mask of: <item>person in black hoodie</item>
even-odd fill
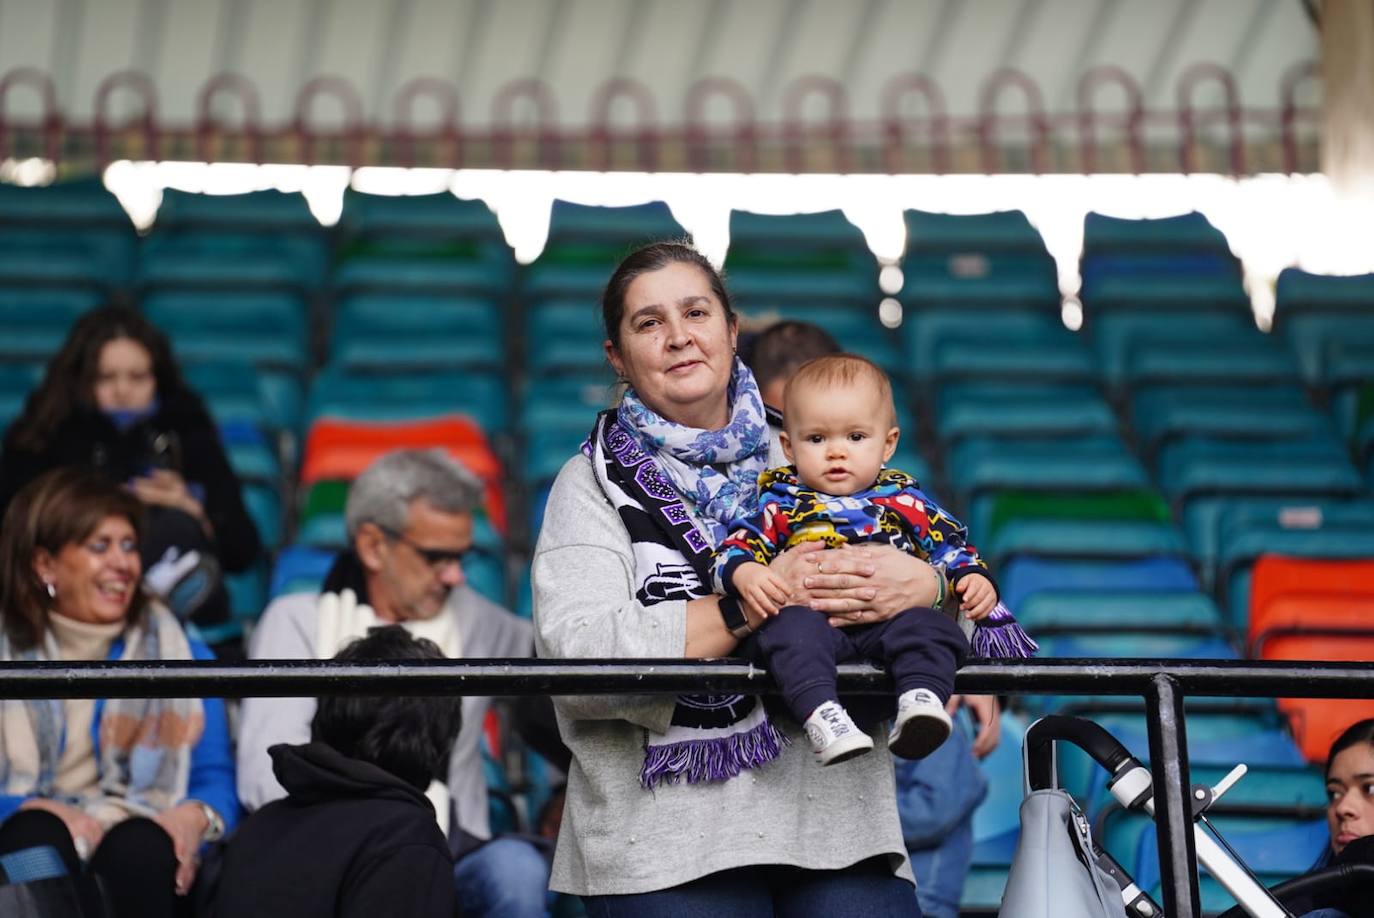
[[[359,696],[320,697],[308,745],[277,744],[269,749],[276,776],[289,794],[250,815],[227,844],[213,912],[214,916],[299,917],[405,915],[414,918],[451,918],[457,910],[450,851],[424,790],[443,770],[461,721],[460,697],[426,698]],[[441,651],[430,640],[412,638],[403,627],[381,627],[345,647],[334,659],[349,662],[443,659]]]
[[[228,600],[219,571],[245,571],[259,557],[261,546],[257,530],[243,503],[238,479],[230,467],[216,429],[201,399],[185,384],[166,337],[135,309],[111,305],[87,313],[75,323],[63,345],[49,362],[44,379],[30,395],[22,413],[6,432],[0,463],[0,512],[26,483],[53,467],[73,465],[95,468],[128,487],[146,507],[141,555],[150,586],[180,616],[208,626],[228,618]]]

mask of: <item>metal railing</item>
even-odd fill
[[[343,664],[330,661],[253,661],[232,665],[209,661],[122,663],[0,663],[0,698],[225,697],[291,697],[352,694],[481,695],[677,694],[682,692],[775,694],[774,680],[760,667],[733,660],[503,660],[482,659],[359,664]],[[1374,698],[1374,663],[1334,663],[1277,661],[1048,659],[1035,661],[973,664],[961,668],[956,677],[956,692],[990,694],[1062,694],[1136,696],[1144,698],[1155,800],[1163,905],[1169,918],[1196,918],[1201,914],[1189,792],[1190,786],[1184,705],[1186,697]],[[848,694],[879,694],[892,690],[885,672],[862,663],[839,666],[841,692]]]

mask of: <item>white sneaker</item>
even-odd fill
[[[937,695],[928,689],[912,689],[899,696],[896,719],[889,734],[888,745],[892,754],[905,759],[921,759],[933,752],[949,737],[952,729],[951,719]]]
[[[868,752],[874,747],[870,736],[855,725],[847,711],[835,701],[827,701],[817,707],[806,721],[804,726],[813,750],[821,765],[837,764]]]

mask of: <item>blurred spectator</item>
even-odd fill
[[[963,717],[959,717],[949,740],[925,759],[914,761],[894,758],[898,808],[903,834],[917,881],[917,895],[924,918],[956,918],[973,848],[972,815],[987,794],[987,780],[974,760]],[[960,696],[953,696],[949,708],[957,710]],[[985,696],[980,702],[992,702],[995,717],[995,699]]]
[[[200,398],[185,385],[166,337],[134,309],[112,306],[92,311],[78,320],[5,438],[0,464],[0,508],[25,484],[48,469],[67,464],[97,469],[116,482],[125,484],[147,507],[140,552],[151,590],[163,598],[178,617],[209,625],[228,619],[228,599],[219,571],[245,571],[261,553],[258,533],[242,502],[239,482],[229,465],[215,427]]]
[[[757,333],[750,344],[744,360],[752,371],[766,407],[780,414],[783,404],[783,392],[787,382],[801,365],[814,358],[840,353],[842,349],[829,333],[814,324],[792,320],[782,320]]]
[[[319,594],[299,593],[278,598],[268,607],[253,632],[248,655],[256,659],[328,659],[344,644],[380,624],[399,623],[414,635],[432,640],[447,657],[509,658],[531,655],[532,635],[529,623],[487,600],[464,583],[462,560],[473,541],[473,510],[481,503],[482,483],[441,451],[397,450],[378,459],[351,485],[345,512],[351,547],[337,558]],[[432,785],[430,795],[456,861],[455,878],[460,908],[466,917],[544,915],[548,868],[541,851],[527,840],[513,837],[491,839],[487,793],[479,751],[481,731],[490,703],[489,698],[468,696],[463,699],[463,725],[449,759],[446,783]],[[250,811],[284,795],[266,750],[277,743],[307,743],[315,700],[250,698],[244,701],[238,754],[240,796]]]
[[[227,722],[219,699],[0,700],[0,854],[50,844],[63,858],[70,876],[82,877],[85,870],[98,878],[115,916],[172,916],[196,876],[200,844],[217,839],[238,816]],[[138,547],[142,506],[132,495],[91,471],[65,467],[40,477],[21,490],[6,510],[0,541],[0,661],[132,661],[206,659],[209,651],[190,640],[167,609],[143,595]],[[90,906],[100,897],[95,883],[80,883]]]
[[[1326,767],[1327,797],[1327,820],[1330,833],[1330,848],[1319,861],[1316,871],[1340,865],[1374,865],[1374,719],[1367,719],[1350,726],[1333,742]],[[1311,918],[1373,918],[1374,910],[1366,884],[1330,887],[1312,894],[1301,901],[1288,903],[1293,912]]]
[[[214,911],[218,915],[293,918],[394,915],[428,918],[452,918],[455,906],[452,857],[425,790],[443,771],[461,724],[461,699],[456,696],[423,698],[355,695],[320,697],[310,727],[311,742],[301,745],[276,744],[269,749],[274,774],[289,794],[252,814],[228,844]],[[443,659],[443,654],[431,641],[414,638],[401,626],[387,626],[354,641],[334,657],[343,662]]]

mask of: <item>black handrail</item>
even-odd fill
[[[366,694],[455,695],[740,693],[769,694],[778,690],[764,669],[736,660],[590,660],[468,659],[362,664],[312,660],[249,662],[229,665],[213,661],[46,663],[17,662],[0,664],[0,698],[183,697],[298,697]],[[1282,661],[1049,659],[964,665],[956,675],[955,690],[968,693],[1132,695],[1145,698],[1165,913],[1172,918],[1195,918],[1200,914],[1197,873],[1188,799],[1189,777],[1183,703],[1186,696],[1348,697],[1374,698],[1374,664]],[[885,672],[865,664],[840,665],[839,687],[843,693],[876,694],[892,691]]]

